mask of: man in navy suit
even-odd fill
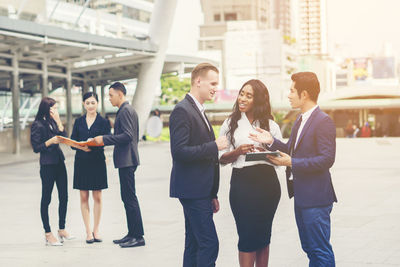
[[[114,145],[113,159],[115,168],[118,168],[119,172],[121,197],[125,207],[128,230],[128,234],[120,239],[113,240],[113,243],[118,244],[123,248],[145,246],[143,223],[138,199],[136,194],[135,179],[135,171],[140,163],[138,151],[139,132],[138,123],[138,117],[136,112],[126,99],[126,88],[121,82],[115,82],[110,86],[109,93],[109,99],[112,105],[119,108],[116,114],[114,129],[114,134],[110,135],[98,136],[94,138],[95,142],[99,144],[104,144],[105,146]]]
[[[219,72],[215,66],[203,62],[195,67],[191,76],[191,90],[182,101],[177,104],[171,114],[169,123],[171,152],[173,160],[170,185],[170,196],[179,199],[183,207],[185,222],[185,247],[183,263],[184,267],[199,266],[203,267],[214,266],[218,255],[219,244],[213,220],[213,213],[219,212],[219,204],[217,196],[219,185],[219,174],[218,151],[227,148],[227,141],[225,136],[215,139],[213,129],[204,112],[204,102],[212,99],[217,89],[219,80],[218,76]]]
[[[318,107],[317,101],[320,90],[319,82],[316,75],[311,72],[302,72],[291,75],[292,84],[288,98],[292,107],[302,112],[295,122],[288,143],[284,143],[272,137],[269,132],[259,129],[259,134],[250,134],[250,137],[254,140],[267,144],[269,150],[280,150],[280,157],[267,156],[275,165],[287,166],[286,173],[288,190],[290,198],[294,196],[295,215],[302,247],[307,254],[310,262],[309,266],[335,266],[334,254],[330,242],[330,218],[333,202],[337,202],[331,179],[330,169],[335,161],[336,142],[335,144],[336,132],[335,125],[328,115]]]

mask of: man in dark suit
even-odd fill
[[[301,114],[295,122],[288,143],[283,143],[273,137],[266,131],[258,129],[259,134],[250,134],[252,139],[267,144],[269,150],[280,150],[280,157],[268,157],[275,165],[287,166],[286,173],[288,190],[290,199],[294,195],[295,215],[302,247],[310,261],[310,266],[335,266],[334,254],[330,242],[330,214],[333,206],[333,202],[337,202],[331,179],[330,169],[335,161],[336,142],[336,128],[329,116],[318,107],[317,101],[320,90],[319,82],[316,75],[311,72],[301,72],[292,75],[292,86],[288,97],[292,108],[301,109]]]
[[[171,152],[173,160],[170,185],[170,196],[179,199],[183,207],[185,222],[185,246],[183,266],[187,267],[194,266],[203,267],[214,266],[218,255],[219,244],[213,220],[213,213],[219,212],[219,204],[217,196],[219,185],[219,174],[218,151],[227,147],[227,141],[225,136],[215,139],[213,130],[204,112],[204,102],[213,98],[218,86],[218,68],[205,62],[194,67],[191,77],[191,89],[184,99],[176,105],[170,116],[170,128]]]
[[[138,145],[138,136],[139,132],[138,125],[138,117],[136,112],[126,99],[126,88],[122,83],[116,82],[110,86],[109,93],[109,99],[112,105],[119,108],[116,117],[114,127],[114,135],[97,136],[94,139],[97,144],[114,145],[113,159],[115,168],[119,169],[121,196],[126,212],[128,230],[128,234],[121,239],[112,241],[124,248],[131,247],[144,246],[145,242],[143,237],[144,233],[142,219],[138,200],[136,195],[135,182],[135,172],[139,164]]]

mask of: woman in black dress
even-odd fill
[[[80,189],[80,194],[81,210],[87,234],[86,243],[100,242],[102,241],[99,235],[99,228],[102,206],[102,190],[108,188],[107,181],[107,174],[104,151],[104,147],[93,147],[89,148],[85,147],[81,150],[77,150],[75,157],[74,170],[74,176],[73,189]],[[97,95],[91,91],[83,95],[83,104],[86,111],[86,114],[75,120],[71,139],[78,141],[85,141],[96,136],[110,134],[110,125],[108,121],[97,113],[98,99]],[[92,191],[94,202],[94,226],[92,231],[90,224],[89,191]]]
[[[68,196],[67,187],[67,174],[64,160],[64,156],[59,146],[60,141],[57,135],[67,136],[60,119],[57,108],[57,104],[55,100],[45,96],[41,101],[37,114],[31,128],[31,143],[35,153],[40,153],[40,174],[42,185],[42,192],[40,208],[41,217],[45,233],[45,237],[46,245],[57,246],[62,246],[63,239],[73,239],[65,229],[65,223],[66,217]],[[59,205],[58,211],[59,213],[59,225],[58,236],[61,242],[58,241],[51,231],[49,220],[48,207],[51,201],[51,197],[54,183],[56,183],[58,193]]]
[[[256,133],[256,126],[268,131],[278,139],[282,138],[279,126],[273,121],[268,91],[265,85],[259,80],[250,80],[243,85],[240,91],[232,113],[221,127],[220,134],[228,137],[229,147],[224,151],[220,151],[220,164],[232,163],[232,172],[230,194],[230,203],[235,220],[239,237],[238,245],[240,266],[268,266],[270,238],[273,218],[280,199],[281,191],[275,168],[266,161],[245,161],[245,153],[265,150],[260,143],[256,143],[249,138],[249,133]]]

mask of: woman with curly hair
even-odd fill
[[[261,81],[252,79],[246,82],[241,88],[232,113],[224,122],[219,133],[228,137],[229,145],[228,149],[220,152],[220,164],[226,164],[231,163],[233,169],[231,178],[230,203],[235,220],[239,237],[238,245],[240,266],[268,266],[269,251],[272,223],[280,198],[281,191],[275,168],[267,160],[257,161],[245,161],[246,153],[265,150],[262,145],[253,141],[249,137],[249,133],[255,133],[257,127],[267,130],[276,138],[283,139],[278,124],[273,121],[268,90]]]

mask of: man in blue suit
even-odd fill
[[[309,266],[335,266],[334,254],[330,242],[330,215],[333,203],[337,201],[333,187],[329,170],[332,166],[335,160],[336,142],[335,144],[336,132],[335,125],[328,115],[318,107],[317,101],[320,90],[319,82],[314,72],[300,72],[292,75],[292,84],[288,98],[292,107],[302,112],[295,122],[289,140],[286,144],[272,137],[269,132],[259,129],[259,133],[250,135],[252,139],[267,144],[268,150],[280,150],[280,157],[268,157],[274,164],[287,167],[286,171],[287,185],[290,198],[294,196],[295,215],[302,247],[310,261]]]
[[[185,247],[183,263],[183,267],[203,267],[214,266],[218,255],[219,244],[213,220],[213,213],[218,212],[219,206],[217,195],[219,184],[219,174],[218,151],[227,148],[227,141],[225,136],[215,139],[213,129],[204,112],[204,102],[213,98],[218,86],[218,68],[205,62],[194,67],[191,77],[191,89],[184,99],[176,105],[170,116],[169,126],[171,151],[173,162],[170,185],[170,196],[179,199],[183,207],[185,222]]]

